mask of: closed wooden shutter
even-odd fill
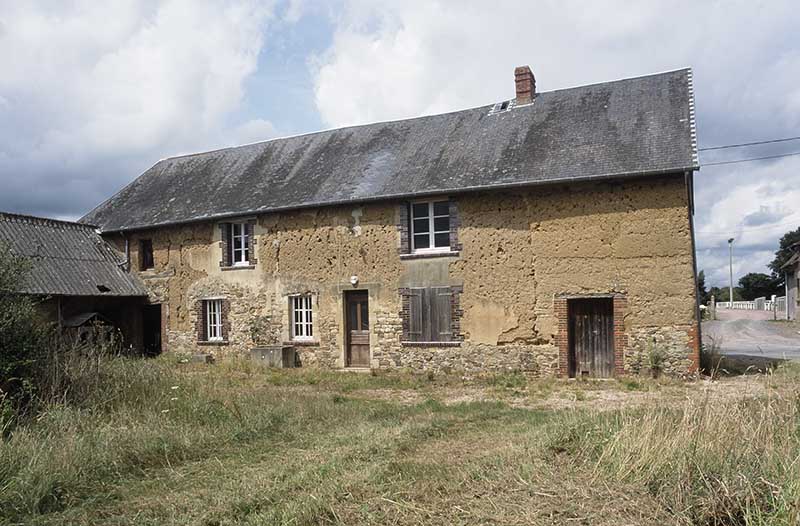
[[[463,248],[458,238],[458,232],[460,225],[460,221],[457,204],[455,200],[451,198],[449,202],[449,215],[450,237],[450,247],[451,251],[458,252]]]
[[[221,233],[220,243],[222,258],[221,256],[220,267],[228,267],[232,265],[232,244],[230,223],[220,223],[219,226]]]
[[[255,223],[252,219],[251,221],[246,222],[245,227],[247,239],[248,256],[248,260],[250,265],[255,265],[257,261],[255,249],[255,245],[254,228]]]
[[[400,233],[400,243],[399,254],[411,254],[411,242],[410,235],[411,225],[410,221],[411,213],[411,204],[406,202],[399,205],[398,215],[399,221],[397,226]]]
[[[403,321],[407,328],[405,336],[407,341],[430,342],[446,342],[453,341],[452,318],[452,302],[453,292],[450,287],[432,287],[430,288],[415,288],[407,289],[404,293],[407,297],[408,309],[405,315],[408,319]]]
[[[431,341],[452,341],[451,315],[451,306],[452,292],[449,287],[428,288],[430,301],[431,331]]]
[[[423,331],[424,327],[423,307],[424,305],[423,297],[424,289],[409,289],[408,294],[409,308],[408,313],[409,317],[408,324],[408,337],[409,341],[424,341],[425,335]]]
[[[230,308],[230,301],[227,299],[221,299],[220,302],[220,319],[222,331],[222,338],[225,342],[229,340],[230,330],[229,314]]]
[[[207,326],[207,306],[205,300],[200,300],[196,302],[197,320],[196,328],[198,341],[208,341]]]

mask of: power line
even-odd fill
[[[712,162],[708,163],[702,163],[700,167],[707,166],[723,165],[748,162],[766,160],[779,158],[800,155],[800,151],[790,153],[767,156],[752,158],[741,159],[725,161]]]
[[[796,140],[800,140],[800,136],[794,136],[796,137],[791,137],[768,140],[744,143],[736,144],[715,146],[711,147],[699,148],[698,152],[699,151],[704,151],[725,149],[742,147],[765,144],[777,143],[791,141]]]
[[[794,224],[800,224],[800,220],[790,220],[788,221],[750,228],[742,228],[734,227],[725,231],[695,231],[695,234],[714,235],[714,234],[721,235],[728,235],[734,232],[740,233],[755,231],[765,230],[776,227]]]

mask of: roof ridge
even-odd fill
[[[26,214],[23,214],[0,211],[0,220],[32,223],[41,224],[50,224],[59,225],[81,229],[89,229],[96,230],[98,227],[94,225],[86,223],[82,223],[45,217]]]
[[[691,72],[691,66],[686,66],[684,67],[646,74],[620,78],[606,81],[602,81],[586,84],[575,85],[551,90],[544,92],[537,92],[537,95],[545,93],[551,93],[569,90],[591,87],[595,86],[615,83],[652,77],[685,71]]]
[[[493,107],[497,102],[441,112],[396,119],[381,120],[364,123],[329,128],[294,134],[220,148],[213,148],[209,150],[169,156],[158,160],[153,166],[165,161],[204,155],[224,151],[289,139],[314,135],[336,131],[346,130],[382,124],[388,124],[442,116],[457,113]],[[688,71],[691,76],[691,67],[687,66],[681,68],[611,80],[565,87],[536,93],[537,96],[542,94],[559,92],[569,90],[578,89],[639,79],[683,71]]]

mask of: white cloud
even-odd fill
[[[105,177],[98,175],[88,207],[151,162],[165,155],[226,144],[232,136],[258,127],[262,133],[270,127],[263,121],[245,126],[227,121],[242,103],[244,81],[255,71],[264,40],[264,27],[272,15],[272,4],[253,0],[184,0],[144,1],[124,0],[113,2],[76,1],[52,4],[48,2],[4,2],[0,14],[0,118],[0,176],[14,186],[13,172],[23,168],[30,176],[65,191],[79,173],[106,169]],[[37,204],[22,204],[28,194],[18,191],[19,208],[36,208]],[[135,171],[121,170],[127,161],[136,163]],[[43,208],[53,197],[40,192]],[[61,179],[54,179],[53,172],[62,172]]]
[[[272,123],[266,120],[260,119],[254,119],[244,123],[236,128],[231,135],[230,145],[239,145],[268,140],[276,136],[276,130]]]
[[[794,135],[800,127],[800,41],[795,37],[800,15],[794,2],[784,0],[758,4],[750,2],[701,3],[695,2],[569,2],[463,1],[456,4],[431,1],[380,2],[349,0],[346,12],[337,19],[333,45],[314,62],[316,104],[326,125],[335,126],[416,116],[488,104],[514,96],[513,67],[530,63],[541,91],[693,66],[701,145],[723,144]],[[741,272],[764,271],[781,234],[800,225],[797,206],[800,201],[800,166],[796,157],[776,164],[752,163],[702,170],[696,179],[697,231],[723,231],[716,236],[703,235],[699,240],[699,263],[713,282],[727,275],[727,237],[736,236]],[[730,150],[701,156],[702,161],[764,155],[763,150]],[[744,231],[743,217],[760,212],[764,206],[773,217],[762,217],[761,229]],[[724,259],[716,255],[721,241]]]
[[[727,239],[733,237],[735,253],[734,272],[736,280],[742,275],[751,272],[769,273],[767,265],[774,257],[780,237],[788,231],[800,227],[800,157],[787,157],[771,164],[757,163],[744,163],[706,169],[698,175],[699,185],[706,183],[702,194],[705,199],[702,209],[698,210],[698,223],[697,232],[699,260],[706,272],[710,284],[727,283],[729,279]]]

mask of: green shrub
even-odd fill
[[[37,382],[45,351],[54,341],[52,327],[41,320],[32,297],[16,293],[23,285],[30,268],[27,261],[12,254],[6,246],[0,244],[0,415],[7,420],[0,421],[0,425],[5,427],[10,416],[26,411],[37,392]]]

